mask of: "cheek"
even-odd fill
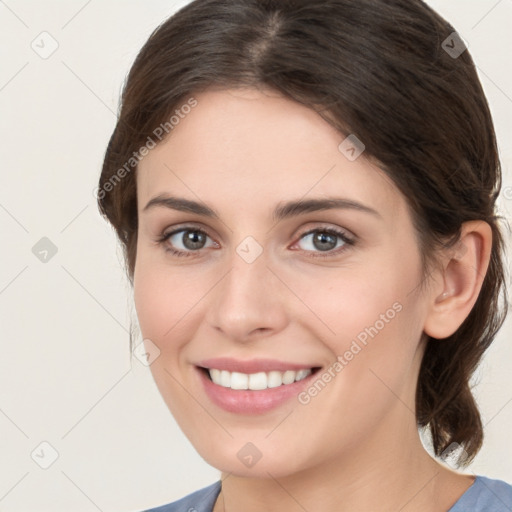
[[[173,302],[175,302],[175,294],[167,293],[165,285],[162,281],[162,276],[140,257],[136,264],[133,283],[134,293],[134,301],[141,332],[143,337],[153,340],[160,340],[164,334],[173,324],[172,311],[176,311],[173,307]]]
[[[338,446],[341,451],[348,449],[347,445],[340,442],[340,438],[350,439],[353,445],[364,443],[366,438],[370,438],[376,425],[390,424],[386,418],[408,418],[414,408],[414,399],[417,374],[417,353],[418,341],[421,334],[421,312],[417,302],[396,293],[374,287],[371,296],[357,295],[355,291],[346,299],[341,300],[334,297],[325,296],[324,320],[335,331],[335,335],[319,337],[332,354],[333,364],[319,376],[326,384],[315,382],[300,398],[306,417],[314,417],[316,422],[329,426],[323,434],[328,446]],[[302,425],[298,421],[295,428],[300,429]],[[336,308],[330,306],[334,301]]]
[[[351,271],[340,273],[338,279],[328,289],[330,296],[325,298],[324,303],[331,304],[329,314],[336,332],[342,334],[344,338],[357,339],[363,343],[375,337],[386,337],[385,333],[394,334],[391,338],[396,338],[403,328],[416,317],[415,312],[417,297],[413,291],[421,276],[421,267],[419,255],[412,245],[400,239],[388,244],[380,249],[372,252],[371,256]]]
[[[189,272],[183,266],[183,270],[167,268],[164,264],[139,258],[135,268],[133,285],[135,306],[142,334],[146,338],[157,340],[161,349],[165,347],[163,342],[176,338],[175,332],[182,330],[184,326],[188,324],[190,316],[194,314],[197,307],[205,293],[206,279],[202,279],[198,276],[192,278]]]
[[[309,279],[295,280],[295,290],[313,314],[307,316],[310,327],[316,323],[323,334],[328,331],[330,340],[343,340],[338,342],[333,341],[337,350],[345,349],[347,340],[357,339],[363,344],[378,334],[395,330],[400,324],[400,317],[404,316],[403,310],[408,308],[412,298],[410,283],[414,281],[415,272],[399,274],[396,269],[388,269],[373,273],[367,266],[367,271],[355,270],[343,270],[329,274],[328,279],[318,279],[317,275]]]
[[[375,262],[356,268],[338,270],[329,274],[329,279],[320,280],[306,279],[297,282],[297,292],[315,315],[308,315],[303,325],[315,329],[316,335],[330,351],[333,361],[338,360],[343,367],[339,374],[344,376],[337,380],[345,391],[347,382],[361,390],[360,400],[364,394],[371,398],[373,392],[389,393],[378,379],[379,376],[393,388],[399,388],[405,380],[410,384],[408,376],[422,330],[422,303],[413,291],[421,276],[420,259],[413,257],[411,250],[409,259],[402,259],[394,252],[387,257],[383,254]]]
[[[141,257],[136,264],[133,281],[134,301],[142,338],[150,341],[159,348],[159,356],[150,364],[150,370],[163,398],[174,417],[186,428],[188,416],[186,412],[190,407],[190,397],[180,383],[183,377],[179,375],[180,361],[185,355],[187,343],[194,335],[194,330],[197,323],[194,317],[199,311],[197,306],[205,292],[196,286],[191,286],[183,273],[172,271],[153,261],[146,261]],[[153,348],[146,344],[146,349]],[[202,414],[199,409],[195,414]],[[190,430],[190,426],[184,430]]]

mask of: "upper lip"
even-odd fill
[[[293,363],[270,359],[239,360],[225,357],[223,358],[214,358],[203,360],[196,365],[204,368],[224,370],[231,372],[237,372],[250,374],[259,372],[280,371],[285,371],[290,370],[297,371],[303,369],[315,368],[315,366],[310,364]]]

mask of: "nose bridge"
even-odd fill
[[[223,297],[227,299],[233,299],[242,300],[262,298],[265,294],[268,287],[268,274],[270,274],[266,266],[265,260],[261,258],[250,263],[245,262],[237,255],[232,258],[231,263],[230,271],[225,280],[223,293]]]
[[[287,322],[285,306],[282,301],[282,295],[277,288],[279,284],[267,266],[267,258],[261,249],[257,255],[257,248],[251,240],[241,243],[233,253],[229,261],[229,270],[225,276],[215,288],[210,305],[210,322],[213,327],[223,332],[226,336],[241,341],[247,339],[252,333],[265,331],[269,332],[281,330]]]

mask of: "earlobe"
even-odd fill
[[[483,221],[468,221],[462,225],[460,241],[455,247],[446,251],[443,262],[441,279],[438,285],[431,293],[429,306],[424,326],[424,332],[432,338],[441,339],[451,336],[460,326],[470,313],[478,298],[489,263],[492,245],[492,231],[489,225]]]

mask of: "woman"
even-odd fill
[[[471,58],[463,41],[450,25],[419,0],[278,0],[195,0],[158,27],[138,55],[124,87],[120,117],[107,149],[98,192],[99,208],[115,228],[124,249],[147,361],[165,402],[199,454],[222,473],[222,481],[157,511],[413,511],[418,512],[512,510],[512,487],[502,481],[464,474],[451,468],[467,466],[481,447],[484,429],[468,381],[504,320],[506,307],[502,236],[494,206],[502,181],[492,119]],[[430,434],[435,459],[423,448],[419,428]]]

